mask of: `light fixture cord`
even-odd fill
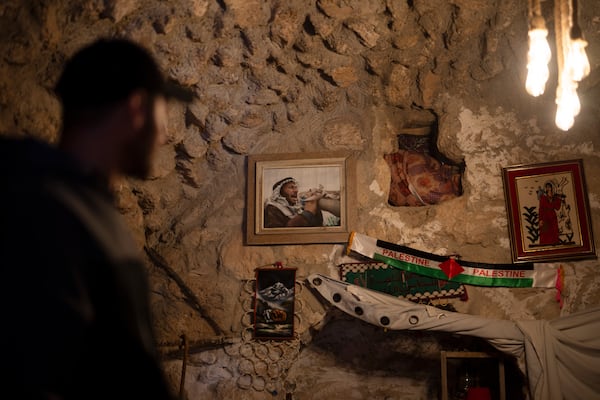
[[[534,10],[534,1],[536,0],[528,0],[528,12],[529,22],[530,24],[534,15],[535,15]]]
[[[555,5],[554,9],[555,15],[555,36],[557,59],[558,73],[559,85],[561,78],[564,64],[566,45],[564,41],[565,36],[564,35],[566,31],[565,26],[568,22],[566,20],[565,16],[568,12],[568,7],[567,0],[559,0],[555,1]]]
[[[542,15],[541,8],[541,4],[540,0],[532,0],[531,7],[533,16],[540,16]]]
[[[582,39],[583,35],[579,23],[578,1],[576,0],[572,0],[571,4],[571,8],[572,24],[570,35],[571,39]]]

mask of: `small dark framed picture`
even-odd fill
[[[590,211],[582,159],[527,165],[518,165],[503,168],[503,181],[508,217],[512,256],[514,262],[535,261],[556,261],[566,259],[594,258],[596,255],[590,215]]]
[[[294,333],[295,278],[296,274],[296,268],[258,268],[256,271],[256,279],[254,305],[254,337],[257,339],[294,339]]]

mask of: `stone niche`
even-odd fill
[[[398,135],[398,150],[393,153],[384,154],[384,158],[389,165],[391,178],[389,191],[388,204],[392,206],[420,206],[433,205],[456,198],[462,194],[462,174],[464,170],[464,165],[453,162],[438,151],[436,143],[437,135],[432,131],[436,127],[430,126],[407,128],[400,129]]]
[[[170,78],[190,88],[198,95],[191,105],[169,104],[168,143],[159,150],[150,181],[122,180],[117,189],[118,204],[146,258],[151,285],[151,305],[164,366],[174,390],[189,399],[437,399],[440,394],[440,350],[481,350],[485,345],[466,338],[425,332],[387,332],[337,312],[307,288],[303,279],[315,272],[337,277],[339,264],[355,261],[345,254],[344,243],[245,246],[247,155],[348,150],[356,153],[355,220],[351,229],[380,239],[440,255],[459,254],[465,259],[491,263],[512,262],[501,170],[504,166],[581,158],[584,162],[593,231],[600,234],[600,109],[600,1],[580,1],[580,21],[592,66],[591,75],[580,83],[581,112],[570,132],[559,131],[554,124],[556,69],[553,63],[545,94],[534,99],[524,91],[527,51],[527,2],[475,0],[218,0],[37,1],[3,0],[0,5],[0,135],[34,136],[55,143],[60,129],[60,107],[51,90],[65,59],[81,46],[101,36],[125,36],[144,44],[157,58]],[[448,300],[455,311],[493,318],[520,320],[551,319],[600,304],[600,277],[597,259],[563,260],[565,290],[468,286],[468,300]],[[255,268],[280,262],[297,270],[295,339],[287,341],[257,341],[252,338],[252,284]],[[428,187],[418,173],[426,156],[454,193],[437,202],[418,191],[420,202],[407,185]],[[515,369],[512,378],[514,392],[520,392],[524,378]],[[179,348],[185,336],[189,352],[187,359]],[[542,2],[548,22],[553,18],[547,2]],[[406,154],[420,162],[404,166]]]

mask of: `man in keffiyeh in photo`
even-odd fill
[[[264,228],[297,227],[335,226],[340,224],[339,215],[322,209],[319,203],[324,198],[330,197],[328,193],[323,190],[322,186],[299,194],[298,181],[292,177],[286,177],[276,182],[273,186],[273,191],[265,203]],[[335,199],[338,204],[340,199]]]

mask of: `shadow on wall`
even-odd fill
[[[391,206],[421,206],[438,204],[462,195],[462,175],[464,171],[464,163],[456,164],[443,155],[437,148],[437,125],[401,129],[398,138],[398,151],[383,155],[391,170],[391,180],[388,201]]]
[[[381,385],[376,389],[381,393],[386,392],[386,388],[381,386],[382,380],[377,379],[385,376],[394,378],[389,389],[390,393],[398,392],[397,385],[403,381],[421,382],[426,389],[428,399],[441,399],[441,350],[458,351],[478,351],[493,354],[499,353],[486,341],[479,338],[442,332],[408,331],[388,331],[338,313],[336,310],[330,310],[331,318],[321,330],[314,332],[310,347],[314,346],[335,357],[337,367],[364,376],[361,385],[365,387],[365,393],[369,391],[369,377],[374,377],[374,385]],[[511,357],[504,357],[505,369],[506,399],[517,400],[525,400],[527,388],[525,378],[517,364],[517,360]],[[452,394],[457,395],[457,391],[463,371],[468,365],[463,362],[449,365],[448,376],[448,384]],[[488,371],[483,363],[473,372],[481,378],[480,383],[497,382],[498,371],[493,369],[494,363]],[[496,400],[498,395],[497,387],[490,387],[493,391],[491,400]],[[343,382],[338,390],[343,391]]]

